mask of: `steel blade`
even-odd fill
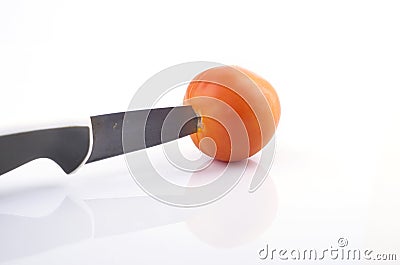
[[[123,154],[125,152],[132,152],[164,143],[189,135],[197,131],[198,117],[191,106],[180,106],[173,107],[132,111],[103,115],[91,117],[93,132],[93,147],[91,155],[86,163],[89,163]],[[130,139],[123,144],[123,135],[128,135]]]

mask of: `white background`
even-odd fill
[[[67,176],[54,164],[45,160],[39,160],[0,177],[0,262],[10,264],[257,264],[272,262],[259,260],[257,252],[268,243],[271,247],[324,249],[337,245],[338,238],[347,238],[350,248],[368,248],[384,253],[392,253],[398,250],[399,240],[400,129],[399,80],[400,64],[399,8],[397,1],[180,1],[44,1],[0,0],[0,121],[11,120],[24,124],[39,116],[44,119],[51,116],[90,115],[124,111],[137,88],[154,74],[169,66],[189,61],[204,60],[243,66],[266,78],[276,89],[281,99],[282,115],[278,130],[276,158],[268,180],[257,195],[249,195],[243,187],[219,205],[205,209],[197,218],[187,217],[188,212],[160,205],[143,194],[133,181],[121,157],[87,166],[73,176]],[[180,104],[180,98],[175,98],[170,105]],[[186,147],[196,152],[190,142],[186,141]],[[339,262],[326,260],[324,264],[335,264]],[[213,168],[205,178],[214,176]]]

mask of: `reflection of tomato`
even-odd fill
[[[241,181],[225,196],[218,200],[203,207],[196,209],[186,220],[187,227],[199,239],[210,246],[226,248],[231,248],[243,245],[252,242],[261,236],[270,226],[276,217],[278,204],[278,194],[272,177],[268,177],[263,184],[256,192],[250,193],[249,187],[253,177],[260,168],[265,172],[267,171],[263,166],[249,160],[246,169],[243,173]],[[200,186],[206,183],[214,181],[215,176],[221,176],[226,169],[226,165],[218,161],[213,161],[210,166],[203,170],[194,172],[189,181],[189,186]]]
[[[191,135],[194,144],[204,153],[222,161],[238,161],[252,156],[264,147],[273,136],[280,117],[280,105],[278,96],[274,89],[266,80],[247,70],[236,66],[222,66],[209,69],[196,76],[188,86],[185,96],[184,104],[191,105],[196,112],[201,118],[201,123],[198,132]],[[238,124],[233,121],[240,121],[242,129],[240,132]],[[205,141],[210,138],[214,141]]]

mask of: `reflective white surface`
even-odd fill
[[[399,223],[400,147],[400,107],[398,103],[400,82],[398,75],[400,71],[399,6],[393,1],[291,1],[259,2],[203,1],[198,3],[171,1],[155,1],[136,3],[132,1],[22,1],[0,1],[0,121],[16,116],[23,126],[36,116],[66,117],[85,114],[102,114],[125,110],[136,88],[155,73],[174,64],[196,60],[207,60],[240,65],[265,77],[276,88],[282,102],[282,117],[277,133],[276,158],[268,179],[257,193],[247,193],[250,179],[245,175],[239,186],[217,203],[197,209],[182,209],[160,204],[140,190],[130,176],[122,157],[85,166],[76,174],[67,176],[52,162],[45,160],[36,161],[0,177],[0,264],[262,264],[280,261],[260,260],[259,251],[267,245],[274,248],[324,249],[337,246],[339,237],[346,239],[350,249],[371,249],[378,253],[397,253],[400,235]],[[201,174],[202,180],[212,180],[221,167],[217,164]],[[180,105],[181,95],[164,100],[163,105]],[[173,181],[198,181],[187,176],[172,174]],[[352,264],[352,261],[325,260],[323,264]],[[285,264],[307,264],[311,262],[288,260]],[[168,167],[159,167],[165,174],[169,175]]]
[[[138,188],[126,169],[124,172],[124,161],[121,156],[101,163],[89,165],[79,174],[67,177],[57,172],[57,168],[46,164],[47,161],[38,161],[18,169],[2,177],[2,190],[0,202],[0,216],[1,228],[0,245],[2,250],[0,256],[1,261],[15,260],[33,262],[35,258],[42,257],[49,262],[55,259],[54,253],[71,253],[71,248],[85,249],[89,248],[87,255],[91,256],[90,251],[95,251],[96,245],[105,242],[119,244],[122,249],[135,249],[132,259],[136,261],[154,259],[154,252],[163,256],[176,255],[167,249],[183,248],[188,255],[200,245],[214,251],[221,248],[231,249],[252,242],[265,232],[275,218],[277,207],[277,194],[272,178],[268,178],[262,187],[255,193],[248,193],[253,170],[257,167],[254,162],[250,164],[242,180],[231,193],[213,204],[200,208],[191,209],[168,206],[146,195]],[[202,183],[224,168],[225,164],[216,162],[207,169],[196,174],[194,179],[190,179],[191,185],[198,185],[198,179],[202,178]],[[36,167],[53,168],[53,172],[46,173],[41,182],[34,169]],[[24,184],[17,187],[14,180],[28,174],[32,181],[24,178]],[[194,249],[190,250],[185,243],[188,239]],[[127,240],[132,242],[116,243],[120,240]],[[51,180],[52,174],[58,181]],[[101,256],[106,253],[97,253]]]

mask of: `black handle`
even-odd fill
[[[16,134],[1,136],[0,139],[0,175],[8,172],[24,164],[36,159],[43,158],[51,159],[55,162],[68,174],[72,172],[82,164],[88,153],[90,148],[90,129],[87,127],[65,127],[20,133]]]

